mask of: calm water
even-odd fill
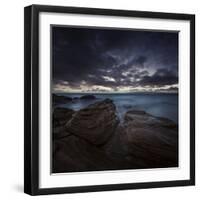
[[[127,111],[132,109],[143,110],[155,116],[164,117],[173,120],[174,122],[178,122],[178,96],[177,94],[173,94],[147,93],[135,93],[133,94],[95,94],[96,98],[95,100],[73,100],[72,102],[64,104],[58,105],[61,107],[65,107],[70,108],[74,110],[78,110],[87,106],[92,103],[103,100],[103,99],[108,98],[112,99],[116,106],[118,115],[122,120],[124,115]],[[80,97],[85,94],[77,94],[63,93],[61,93],[56,95],[59,95],[66,96],[74,98],[75,97]]]

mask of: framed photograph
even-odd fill
[[[190,14],[182,14],[150,12],[55,6],[33,5],[25,8],[25,101],[24,164],[24,192],[33,195],[84,192],[148,188],[195,185],[195,16]]]

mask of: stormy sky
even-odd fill
[[[54,26],[52,29],[52,68],[53,92],[141,92],[145,91],[152,92],[177,92],[178,82],[178,33],[172,32],[161,32],[115,29],[104,29],[69,27],[58,27]]]

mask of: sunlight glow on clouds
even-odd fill
[[[113,77],[103,76],[102,77],[103,79],[107,81],[116,82],[116,81]]]
[[[141,31],[98,29],[59,27],[53,27],[52,31],[53,62],[52,72],[53,78],[53,92],[125,92],[178,92],[178,33]]]

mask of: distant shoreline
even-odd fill
[[[126,93],[120,94],[106,93],[108,94],[102,93],[95,94],[87,93],[88,94],[80,93],[52,93],[52,100],[53,104],[59,107],[63,107],[75,110],[79,110],[86,107],[91,104],[96,102],[107,98],[111,99],[117,108],[120,117],[122,117],[128,110],[132,109],[136,109],[143,110],[155,116],[168,118],[172,120],[177,123],[178,121],[178,94],[148,93]]]
[[[98,94],[102,95],[100,94],[107,95],[125,95],[130,94],[128,95],[141,94],[171,94],[178,95],[178,92],[134,92],[118,93],[112,93],[114,92],[110,93],[105,93],[101,92],[103,93],[91,92],[52,92],[52,94],[81,94],[79,95],[88,94],[95,94],[93,95],[97,94],[98,96]]]

